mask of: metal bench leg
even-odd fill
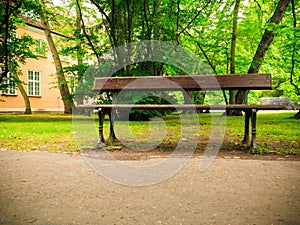
[[[245,128],[244,132],[244,136],[243,143],[249,143],[249,123],[251,112],[252,111],[246,110],[245,111],[245,125],[244,130]]]
[[[113,141],[115,141],[117,139],[115,133],[114,128],[114,124],[116,112],[115,108],[114,110],[113,108],[109,114],[110,124],[110,132],[109,139]]]
[[[98,111],[99,127],[99,137],[97,141],[96,147],[97,149],[102,147],[104,142],[105,142],[103,132],[103,128],[104,114],[101,108],[99,108]]]
[[[252,129],[252,139],[251,144],[253,148],[253,153],[255,154],[259,153],[257,145],[256,136],[256,121],[257,111],[256,109],[252,109],[251,115]]]

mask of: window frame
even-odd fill
[[[40,97],[42,96],[41,91],[41,73],[40,71],[32,70],[27,70],[27,95],[30,97]],[[38,74],[38,79],[36,79],[36,75]],[[32,74],[29,73],[33,72],[32,73]],[[32,77],[32,78],[30,77],[31,75]],[[31,87],[32,85],[32,89]]]
[[[5,91],[4,89],[1,90],[1,94],[3,95],[8,96],[17,96],[18,94],[17,90],[17,86],[16,82],[11,78],[13,78],[13,74],[12,76],[11,72],[8,72],[6,77],[4,77],[3,82],[3,84],[7,86]],[[4,68],[0,68],[1,74],[3,70],[3,69]]]

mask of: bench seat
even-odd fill
[[[99,105],[79,105],[78,107],[82,109],[101,109],[105,110],[118,109],[120,110],[125,109],[130,109],[141,110],[145,109],[162,110],[170,110],[174,109],[185,110],[191,109],[206,110],[224,110],[228,109],[239,110],[250,110],[254,109],[259,110],[282,110],[287,108],[285,106],[275,105],[247,105],[243,104],[223,105],[211,105],[189,104],[178,104],[174,105],[168,104],[159,104],[161,105],[153,104],[101,104]]]

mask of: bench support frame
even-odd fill
[[[253,148],[253,153],[255,154],[259,153],[257,145],[256,136],[256,125],[257,111],[256,109],[252,109],[251,113],[251,117],[252,131],[252,138],[251,145]]]
[[[255,109],[244,109],[245,114],[244,125],[244,137],[242,143],[249,144],[250,136],[250,119],[251,121],[251,140],[250,147],[252,147],[252,153],[254,154],[258,154],[259,152],[257,144],[256,131],[257,111],[259,110]],[[97,149],[101,149],[105,144],[106,143],[103,132],[104,115],[106,114],[109,116],[110,126],[109,136],[108,140],[115,142],[118,140],[116,136],[114,128],[114,124],[116,113],[116,109],[107,109],[103,110],[100,108],[98,109],[99,129],[99,136],[96,147]]]
[[[116,110],[103,110],[102,108],[98,108],[98,115],[99,131],[99,135],[96,146],[96,149],[100,149],[104,146],[106,141],[105,140],[103,130],[104,116],[107,114],[109,116],[110,126],[110,131],[108,140],[110,140],[113,142],[117,141],[117,138],[115,134],[114,127],[114,121]]]
[[[99,127],[98,125],[99,131],[99,136],[97,141],[96,148],[98,149],[102,148],[103,143],[105,143],[105,141],[103,133],[103,127],[104,117],[104,113],[101,107],[100,109],[99,107],[98,111]]]
[[[248,110],[244,110],[245,114],[244,136],[243,143],[248,144],[249,142],[250,137],[249,133],[250,121],[251,118],[251,135],[252,133],[251,141],[251,145],[249,146],[253,147],[253,151],[251,151],[255,154],[258,154],[259,152],[257,144],[256,131],[257,112],[257,109],[252,109]]]

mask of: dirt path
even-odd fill
[[[71,224],[227,224],[294,224],[300,224],[300,161],[260,160],[252,160],[219,158],[204,172],[197,171],[199,158],[193,158],[187,166],[177,174],[169,179],[156,185],[141,187],[132,187],[120,185],[109,181],[95,173],[85,162],[81,156],[58,153],[34,152],[0,151],[0,224],[33,224],[38,225]]]

